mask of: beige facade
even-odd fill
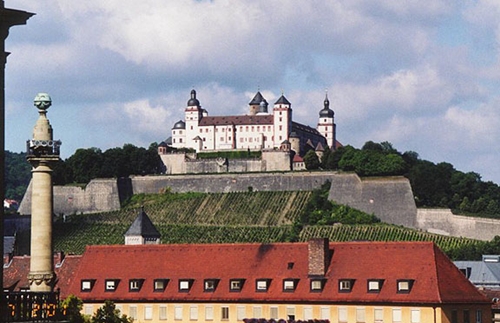
[[[205,322],[242,322],[246,318],[257,318],[293,320],[299,321],[318,320],[328,320],[332,323],[456,323],[484,323],[491,322],[491,310],[488,306],[468,305],[461,305],[440,307],[400,305],[396,304],[368,305],[364,304],[354,305],[324,304],[278,304],[240,303],[236,304],[204,303],[115,303],[121,313],[133,318],[135,323],[153,323],[176,322],[182,323]],[[84,305],[83,314],[92,315],[102,304],[94,303]]]

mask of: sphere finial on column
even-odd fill
[[[39,93],[35,96],[34,100],[34,104],[37,109],[41,112],[46,110],[51,106],[52,102],[51,97],[46,93]]]

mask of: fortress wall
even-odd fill
[[[416,227],[415,219],[417,212],[412,191],[408,179],[401,177],[360,178],[355,174],[339,174],[332,177],[332,187],[329,195],[329,199],[341,204],[347,205],[378,217],[381,221],[408,227]]]
[[[471,217],[452,214],[451,210],[447,209],[419,209],[417,213],[417,227],[430,232],[460,237],[464,237],[487,241],[492,240],[496,235],[500,235],[500,220],[494,219]]]
[[[186,174],[197,174],[224,173],[231,172],[235,173],[254,172],[260,172],[265,171],[265,169],[263,161],[259,159],[230,159],[226,160],[222,159],[221,160],[211,159],[200,159],[196,160],[189,160],[185,162]]]
[[[109,211],[120,209],[120,196],[116,179],[95,179],[88,184],[85,189],[75,186],[53,186],[54,210],[54,214],[62,214],[85,213]],[[27,215],[31,214],[31,183],[30,183],[21,203],[19,210],[20,215]]]

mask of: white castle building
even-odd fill
[[[319,117],[317,127],[313,128],[293,121],[291,103],[282,95],[274,104],[272,111],[268,111],[268,103],[259,91],[250,102],[248,114],[235,116],[209,116],[208,111],[203,108],[196,96],[196,92],[193,88],[185,110],[185,119],[175,123],[172,129],[172,136],[167,144],[174,148],[191,148],[197,152],[231,150],[263,150],[290,149],[302,157],[309,149],[322,150],[328,146],[332,150],[337,149],[336,132],[336,126],[334,120],[334,111],[330,109],[328,97],[325,97],[323,108],[319,110]]]

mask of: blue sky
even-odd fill
[[[5,49],[12,53],[8,58],[6,74],[6,149],[17,152],[23,151],[37,117],[32,98],[39,92],[48,92],[54,101],[48,115],[54,129],[54,138],[63,140],[62,153],[66,159],[78,148],[98,147],[104,150],[128,143],[146,147],[169,137],[171,126],[181,118],[192,87],[196,88],[201,105],[213,116],[242,114],[247,111],[248,103],[259,88],[271,104],[283,92],[292,104],[295,120],[315,127],[326,89],[335,112],[338,141],[360,148],[366,141],[390,141],[398,151],[417,151],[422,159],[451,162],[457,170],[478,172],[484,179],[500,183],[500,152],[497,142],[500,138],[500,2],[494,0],[458,1],[396,1],[334,0],[330,1],[204,0],[145,1],[117,0],[49,0],[43,1],[5,0],[6,7],[24,10],[36,13],[25,26],[12,27]]]

